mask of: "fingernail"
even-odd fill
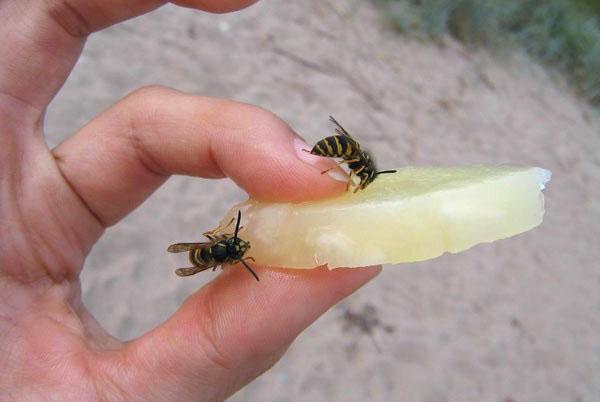
[[[327,175],[337,181],[346,182],[348,182],[349,178],[347,174],[339,167],[336,166],[335,168],[327,172]]]
[[[317,168],[322,171],[332,168],[331,170],[327,172],[328,176],[338,181],[347,182],[348,178],[347,174],[340,168],[336,165],[333,159],[310,154],[312,147],[300,138],[296,137],[293,141],[294,148],[299,159],[308,164]]]
[[[296,137],[293,141],[293,144],[296,151],[297,156],[303,161],[308,164],[312,166],[316,166],[323,167],[324,158],[314,155],[310,153],[312,147],[300,138]]]

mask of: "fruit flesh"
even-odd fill
[[[551,172],[539,168],[492,167],[465,167],[461,168],[404,168],[395,173],[380,176],[364,190],[354,194],[349,192],[335,198],[303,203],[263,203],[251,199],[232,208],[224,219],[225,223],[241,209],[243,229],[239,236],[251,243],[251,249],[246,254],[255,258],[258,265],[292,268],[311,268],[327,264],[330,269],[338,267],[351,267],[419,261],[437,257],[445,252],[457,253],[483,242],[489,242],[515,235],[538,226],[542,221],[544,210],[543,187],[550,180]]]

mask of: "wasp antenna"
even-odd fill
[[[240,260],[240,261],[246,268],[254,277],[257,281],[261,281],[260,280],[258,276],[252,269],[244,260]]]
[[[398,171],[396,170],[385,170],[387,171],[382,171],[376,172],[377,175],[382,174],[396,173]]]
[[[239,209],[237,220],[236,227],[234,235],[234,239],[237,239],[239,229],[240,225],[241,217],[241,212]]]

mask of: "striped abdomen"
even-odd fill
[[[347,159],[353,159],[360,150],[359,144],[350,137],[339,135],[335,135],[323,139],[316,143],[310,153],[314,155]]]

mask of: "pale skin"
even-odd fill
[[[239,267],[232,267],[191,296],[169,320],[131,342],[122,343],[106,332],[82,304],[79,276],[86,255],[107,227],[115,224],[143,201],[173,173],[210,178],[228,177],[255,198],[269,200],[297,200],[327,197],[345,191],[345,185],[321,174],[322,162],[300,157],[302,145],[288,126],[272,114],[254,106],[229,101],[192,96],[168,89],[154,87],[137,90],[104,112],[53,150],[44,143],[43,112],[67,77],[82,50],[87,34],[160,7],[164,2],[155,0],[0,0],[0,244],[0,401],[221,401],[271,367],[298,334],[334,304],[377,275],[379,268],[295,271],[267,269],[254,265],[261,283]],[[172,3],[213,12],[229,12],[249,6],[253,0],[179,0]],[[173,270],[170,266],[149,268]],[[173,275],[173,281],[184,280]]]

